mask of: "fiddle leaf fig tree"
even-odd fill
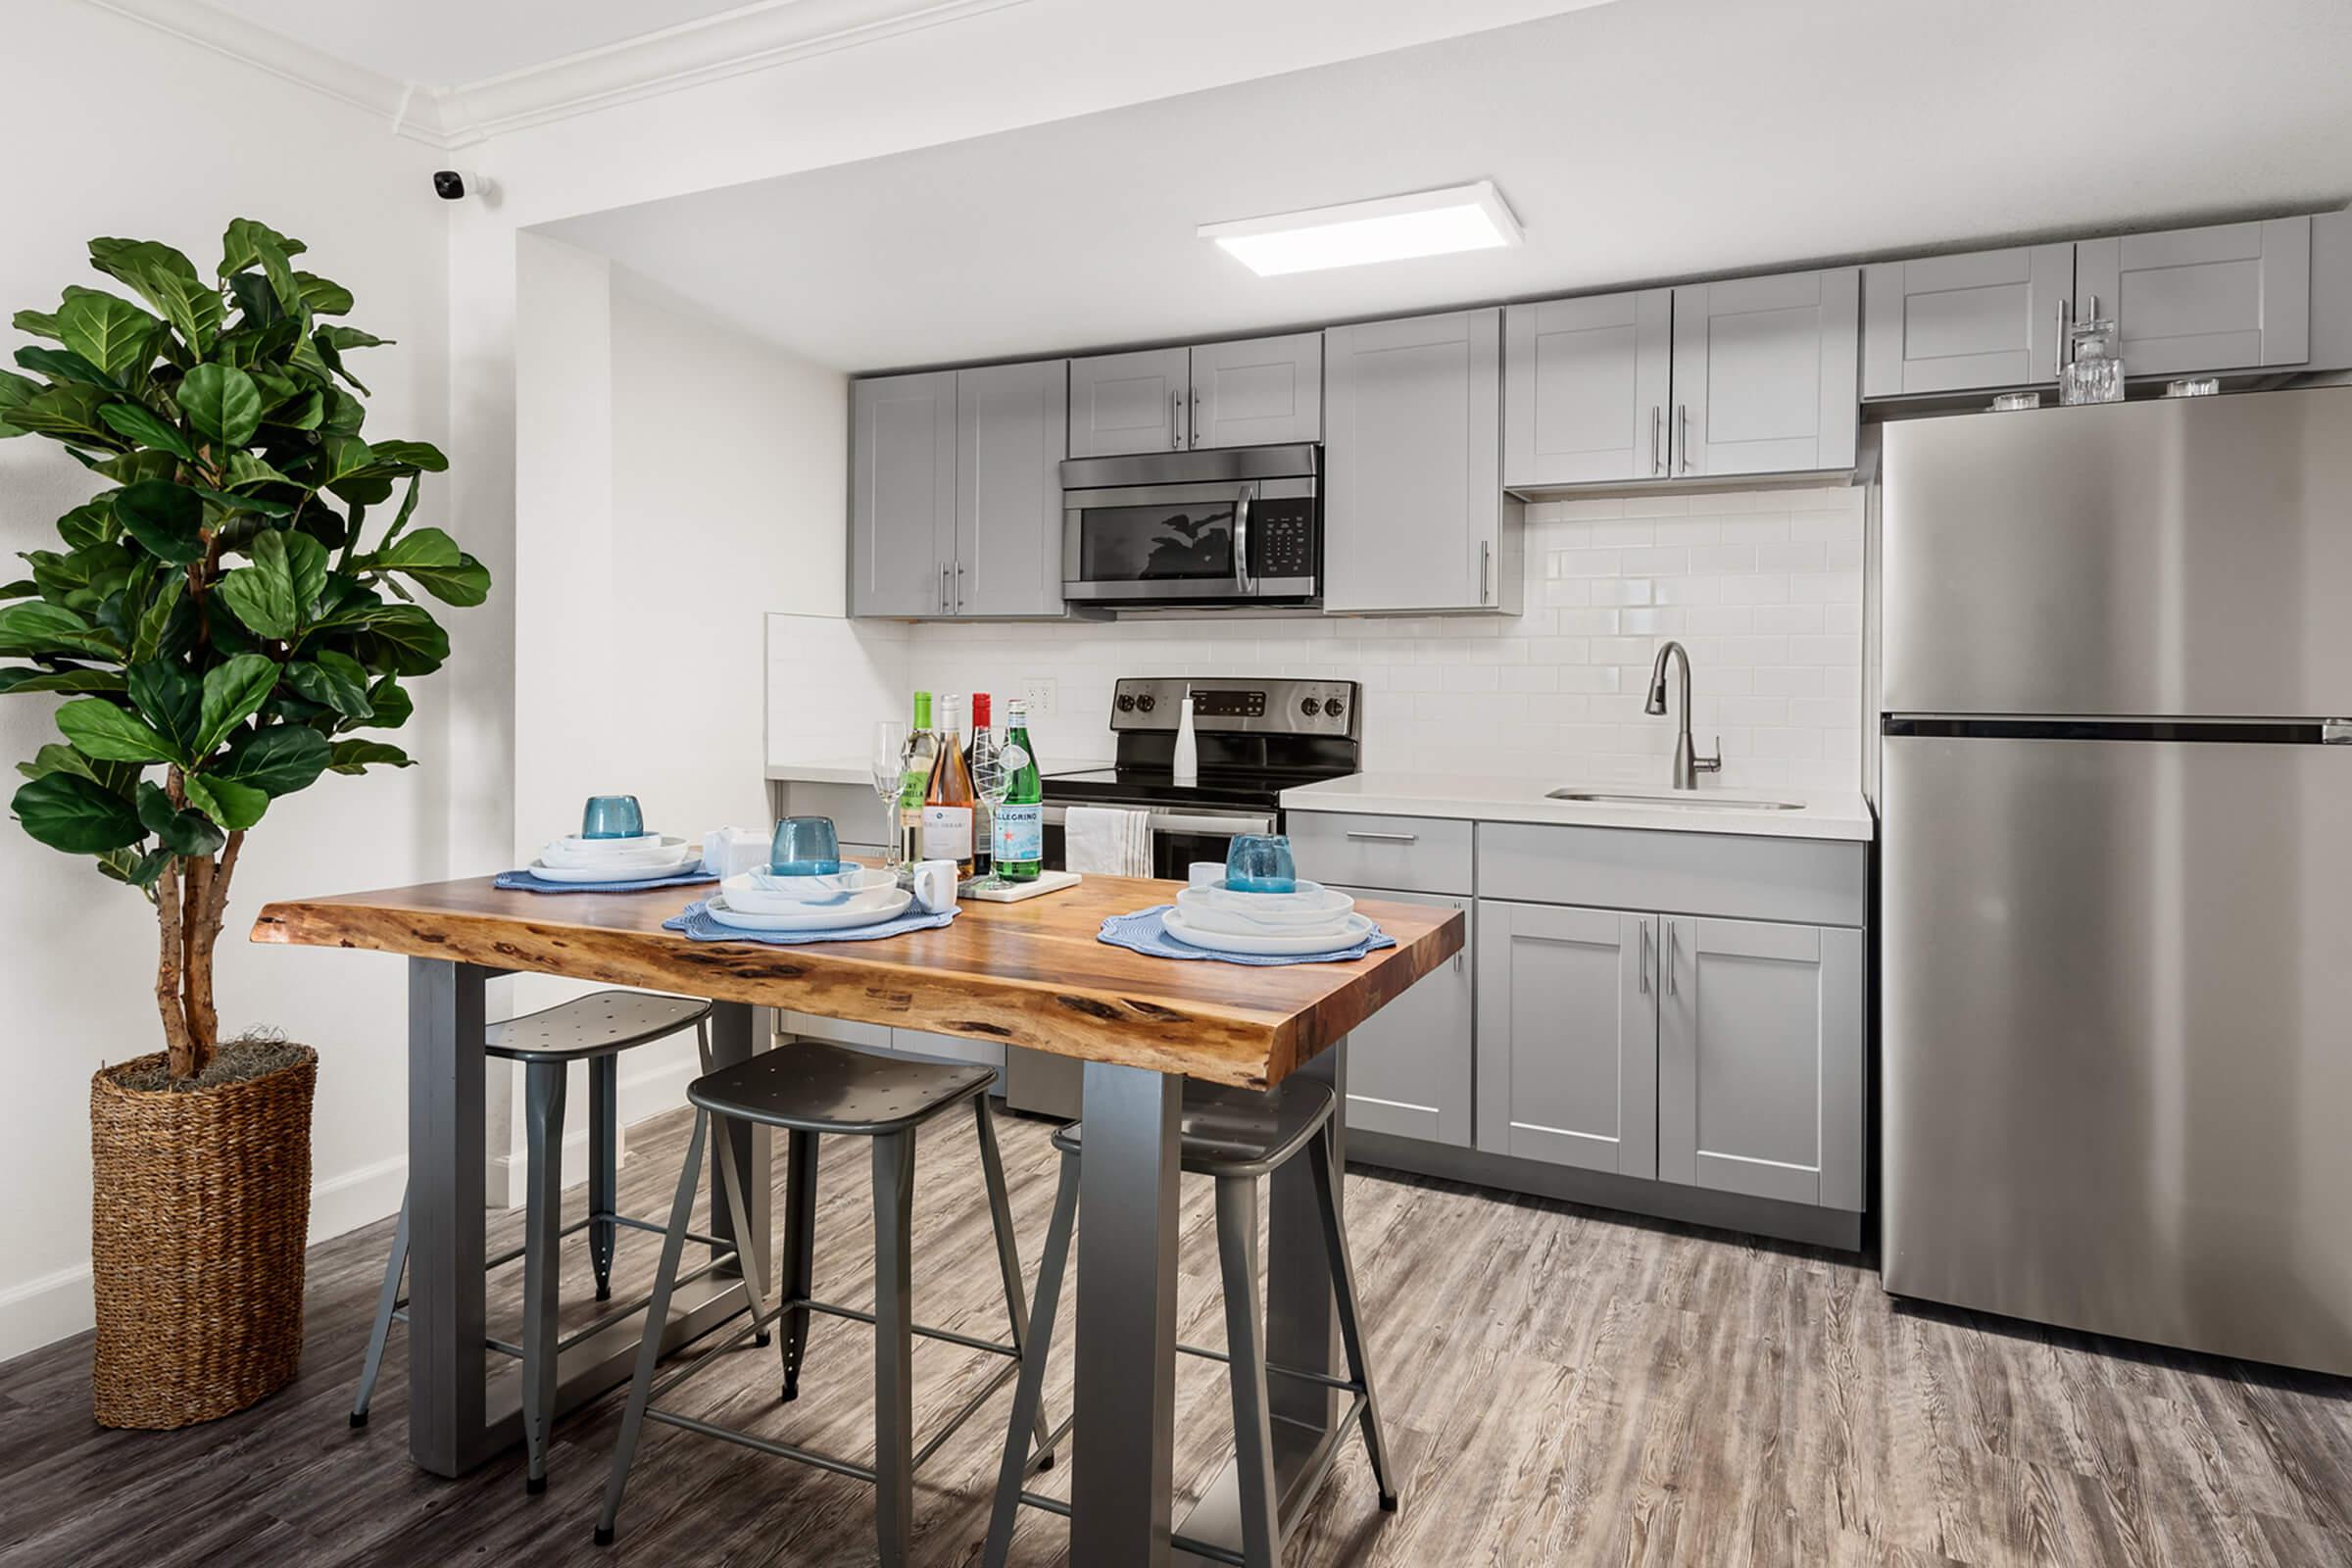
[[[145,894],[161,925],[155,991],[174,1078],[201,1073],[218,1048],[213,958],[241,844],[276,799],[312,786],[324,773],[412,765],[402,750],[367,732],[398,729],[413,712],[409,685],[448,658],[448,637],[418,596],[466,608],[489,594],[489,573],[439,527],[414,526],[420,475],[447,467],[429,444],[364,436],[367,389],[343,363],[348,352],[388,342],[334,320],[354,308],[349,291],[294,265],[306,246],[255,220],[230,222],[217,270],[207,279],[181,252],[158,242],[100,237],[89,244],[91,266],[126,293],[71,285],[53,312],[19,311],[12,324],[37,343],[15,352],[19,373],[0,369],[0,438],[31,434],[57,441],[109,486],[57,520],[58,548],[24,552],[29,575],[0,585],[0,693],[59,694],[57,741],[24,763],[12,810],[30,836]]]

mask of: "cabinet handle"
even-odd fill
[[[1482,541],[1480,565],[1478,602],[1482,607],[1489,602],[1489,583],[1492,547],[1491,542]]]
[[[939,610],[942,614],[948,613],[950,606],[950,593],[949,582],[951,566],[948,563],[943,562],[940,566]]]
[[[2056,306],[2057,340],[2054,346],[2052,374],[2054,378],[2061,375],[2068,358],[2071,323],[2068,301],[2061,297]]]
[[[1182,412],[1183,392],[1171,390],[1170,424],[1171,449],[1181,450],[1184,444],[1182,429]]]
[[[1417,835],[1409,833],[1382,832],[1348,830],[1345,835],[1347,839],[1356,841],[1391,842],[1407,844],[1417,842]]]
[[[965,602],[964,586],[964,565],[959,560],[955,566],[955,609],[959,612],[963,610]],[[1720,741],[1718,741],[1718,750],[1720,753]]]
[[[1188,436],[1190,446],[1197,448],[1199,446],[1200,430],[1200,393],[1197,386],[1192,389],[1192,415]]]
[[[1650,409],[1649,431],[1649,472],[1654,475],[1662,471],[1660,457],[1660,436],[1662,417],[1662,407],[1654,404]]]
[[[1665,994],[1672,998],[1680,993],[1677,976],[1679,959],[1679,922],[1670,920],[1666,923],[1665,973]]]
[[[1679,472],[1687,474],[1690,469],[1690,462],[1688,412],[1687,405],[1678,403],[1676,407],[1676,438],[1679,449]]]
[[[1644,919],[1641,924],[1641,950],[1638,973],[1640,994],[1648,995],[1652,989],[1650,975],[1652,937],[1651,925]]]

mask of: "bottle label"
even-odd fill
[[[973,810],[968,807],[926,805],[921,808],[921,852],[923,858],[962,861],[972,858],[973,831]]]
[[[1002,864],[1039,863],[1043,858],[1043,804],[1018,804],[1008,803],[998,808],[995,813],[995,859]]]

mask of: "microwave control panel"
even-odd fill
[[[1311,577],[1317,573],[1318,556],[1314,500],[1310,497],[1259,499],[1251,505],[1249,520],[1250,566],[1252,576],[1283,578]]]

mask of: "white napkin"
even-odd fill
[[[725,878],[756,870],[765,870],[769,863],[769,835],[757,829],[724,827],[711,830],[704,835],[702,850],[704,869]]]
[[[1148,812],[1118,808],[1071,806],[1067,810],[1064,824],[1066,868],[1078,873],[1122,876],[1148,876],[1151,872]]]

